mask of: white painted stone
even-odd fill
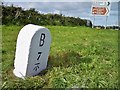
[[[16,76],[22,78],[29,76],[33,76],[39,74],[42,70],[46,69],[48,58],[49,52],[51,41],[51,37],[50,33],[48,29],[44,27],[31,24],[27,24],[29,25],[24,26],[19,33],[17,40],[16,48],[15,59],[14,66],[15,68],[13,72],[15,75]]]

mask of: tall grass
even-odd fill
[[[33,77],[29,77],[24,80],[18,78],[13,75],[13,68],[16,43],[18,33],[22,26],[3,26],[2,37],[2,67],[3,83],[2,88],[49,88],[47,87],[56,88],[86,88],[117,88],[118,86],[118,32],[113,30],[99,30],[83,27],[77,27],[57,26],[45,26],[50,30],[52,37],[52,41],[48,63],[48,65],[47,69],[43,71],[37,76]]]

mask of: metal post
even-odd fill
[[[106,14],[106,20],[105,29],[107,29],[107,24],[108,16]]]
[[[92,28],[94,28],[95,20],[95,14],[94,16]]]

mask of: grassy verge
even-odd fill
[[[99,87],[106,88],[117,88],[118,86],[118,35],[118,31],[110,30],[99,30],[83,27],[77,27],[57,26],[47,26],[50,30],[52,37],[52,42],[50,52],[47,69],[44,71],[39,75],[34,77],[30,77],[25,80],[20,79],[14,76],[13,73],[13,67],[16,42],[18,33],[22,26],[3,26],[2,35],[2,72],[3,78],[2,76],[3,81],[2,88],[51,88],[68,88],[66,87],[72,88],[70,87],[79,88],[83,87],[86,88],[101,88]]]

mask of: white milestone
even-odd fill
[[[48,57],[50,48],[51,40],[51,35],[48,29],[44,27],[36,25],[30,24],[29,24],[25,26],[20,30],[17,40],[16,49],[15,57],[14,66],[13,74],[14,72],[15,76],[22,78],[29,76],[34,76],[38,74],[43,70],[46,69],[47,65]]]

